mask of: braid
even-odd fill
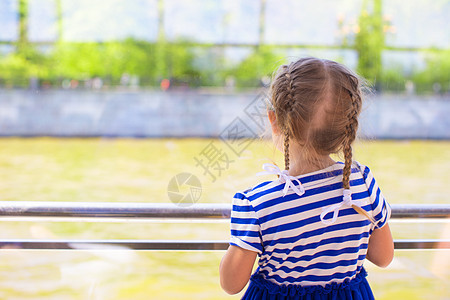
[[[285,160],[285,169],[288,170],[289,170],[289,133],[287,130],[285,133],[284,147],[285,153],[284,152]]]
[[[288,100],[288,110],[291,110],[293,102],[292,102],[294,97],[293,88],[293,80],[289,71],[288,72],[285,76],[286,76],[288,80],[289,80],[287,84]]]
[[[350,144],[346,142],[343,149],[344,155],[345,163],[343,171],[343,188],[345,189],[349,189],[350,187],[350,179],[352,160],[352,148]]]
[[[352,144],[356,137],[356,133],[358,126],[358,119],[357,119],[360,109],[360,96],[351,94],[352,106],[353,108],[348,117],[348,123],[346,127],[346,139],[344,143],[343,150],[344,155],[345,163],[343,171],[343,189],[350,189],[350,180],[352,161]],[[371,216],[363,209],[355,205],[352,205],[352,208],[360,214],[366,216],[372,223],[376,223]]]
[[[293,80],[289,70],[288,68],[286,75],[285,73],[285,77],[289,80],[288,81],[286,85],[287,93],[286,112],[286,116],[288,116],[291,112],[293,110],[294,98]],[[285,169],[289,171],[289,143],[290,133],[288,124],[285,124],[285,128],[284,132],[285,136],[284,143]],[[289,117],[287,117],[285,122],[289,123]]]
[[[352,102],[352,109],[348,117],[348,123],[346,129],[345,135],[346,137],[343,148],[345,163],[343,171],[343,185],[344,189],[350,189],[350,182],[349,184],[350,179],[352,160],[352,146],[351,146],[354,141],[356,137],[356,133],[358,125],[358,121],[357,118],[359,110],[359,106],[358,101],[355,101],[354,96],[351,96]]]
[[[345,163],[343,171],[343,185],[344,189],[350,189],[350,182],[349,184],[350,179],[352,160],[352,146],[351,146],[354,141],[356,137],[356,133],[358,126],[358,119],[357,119],[360,109],[360,103],[359,99],[355,99],[355,97],[360,97],[352,94],[351,93],[352,109],[348,117],[348,121],[345,134],[346,138],[344,142],[343,151],[344,155]]]

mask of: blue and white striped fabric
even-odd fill
[[[305,190],[302,196],[297,195],[292,189],[283,197],[284,184],[278,180],[264,182],[248,190],[236,193],[233,199],[231,218],[231,237],[230,244],[249,250],[257,252],[260,257],[256,272],[267,280],[280,285],[320,286],[324,287],[328,284],[335,285],[353,279],[361,270],[367,251],[369,237],[375,227],[367,218],[357,213],[353,208],[345,207],[340,209],[336,222],[331,225],[324,224],[320,219],[320,215],[325,208],[343,201],[342,171],[344,164],[339,162],[325,169],[304,175],[296,176]],[[369,168],[355,162],[350,177],[352,200],[372,215],[376,222],[376,227],[380,228],[384,226],[390,217],[391,209],[382,194]],[[332,213],[325,215],[325,220],[332,219]]]

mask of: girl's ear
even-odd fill
[[[275,146],[280,152],[283,152],[283,143],[281,138],[280,140],[280,135],[281,133],[280,128],[277,121],[275,112],[273,110],[269,110],[267,111],[269,120],[271,125],[272,135],[272,139]]]
[[[271,125],[272,131],[272,132],[274,135],[278,135],[280,131],[279,127],[277,123],[275,112],[272,110],[268,110],[268,117]]]

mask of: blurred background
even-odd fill
[[[0,0],[0,201],[47,201],[171,203],[167,185],[175,175],[185,172],[198,176],[202,187],[199,203],[230,203],[234,193],[258,183],[262,179],[254,176],[265,162],[283,163],[283,157],[266,137],[267,125],[264,108],[272,73],[281,64],[306,56],[314,56],[342,62],[367,79],[374,90],[366,98],[361,119],[360,138],[355,147],[355,158],[372,169],[388,201],[393,204],[448,204],[448,186],[450,179],[450,1],[446,0],[322,0],[316,1],[290,0]],[[223,252],[88,251],[2,250],[0,254],[0,299],[229,299],[219,286],[218,267]],[[177,239],[228,240],[229,222],[208,223],[177,221],[80,222],[8,219],[2,221],[1,239]],[[367,262],[370,281],[377,299],[450,299],[450,250],[397,250],[394,262],[386,269],[381,270]],[[391,225],[395,239],[450,239],[449,221],[393,221]]]

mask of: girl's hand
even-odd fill
[[[245,286],[248,282],[250,278],[253,267],[257,254],[257,252],[252,251],[241,248],[236,246],[230,245],[220,264],[220,283],[223,290],[229,294],[236,294],[240,292]]]

